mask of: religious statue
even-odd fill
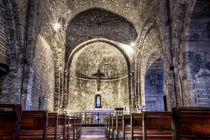
[[[100,72],[100,69],[99,69],[96,71],[98,72],[92,75],[97,77],[97,91],[101,90],[100,89],[100,83],[101,77],[106,76],[104,74]]]
[[[66,91],[65,90],[63,97],[63,107],[66,107],[68,104],[68,95]]]

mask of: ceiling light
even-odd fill
[[[135,45],[135,42],[131,42],[130,45],[132,47],[136,46]]]
[[[61,28],[61,24],[57,23],[53,24],[53,26],[56,31],[60,29]]]

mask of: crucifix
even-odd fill
[[[99,69],[96,71],[98,72],[92,75],[97,77],[97,89],[99,92],[100,88],[100,83],[101,77],[106,76],[104,74],[100,72],[100,69]]]

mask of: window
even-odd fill
[[[97,108],[101,108],[102,107],[101,104],[101,96],[99,94],[95,96],[95,107]]]

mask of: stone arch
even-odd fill
[[[142,106],[142,98],[140,94],[141,94],[141,77],[140,79],[141,75],[141,59],[138,59],[142,57],[141,56],[142,52],[141,52],[143,49],[143,44],[144,40],[148,34],[151,30],[158,27],[156,21],[152,18],[148,18],[144,23],[142,27],[141,32],[140,31],[138,41],[136,47],[137,45],[137,51],[138,49],[136,57],[136,73],[135,78],[137,82],[136,83],[136,93],[135,93],[137,97],[139,97],[138,101]]]
[[[132,23],[125,18],[117,14],[101,8],[93,8],[85,10],[79,13],[73,18],[71,20],[68,26],[66,36],[66,59],[68,59],[68,57],[71,53],[74,48],[83,42],[96,38],[103,38],[115,41],[126,44],[130,44],[131,42],[136,40],[137,36],[137,33],[135,28]]]
[[[163,111],[167,110],[166,95],[165,87],[164,68],[164,62],[160,54],[156,53],[152,53],[154,54],[151,54],[148,60],[146,69],[145,78],[145,96],[146,110],[149,111]]]
[[[208,94],[210,91],[209,92],[210,84],[210,60],[209,56],[210,56],[209,50],[210,46],[210,10],[209,11],[210,2],[207,0],[197,0],[193,10],[191,14],[190,12],[191,18],[186,23],[187,30],[185,30],[185,35],[182,44],[181,52],[182,52],[179,57],[181,58],[181,70],[182,90],[184,98],[184,103],[188,105],[195,106],[209,106],[210,104],[210,98]]]
[[[85,42],[81,44],[74,49],[71,54],[68,58],[68,61],[66,63],[65,70],[66,74],[65,79],[66,83],[65,81],[65,92],[66,90],[69,94],[69,88],[68,86],[70,85],[69,80],[67,80],[70,76],[71,78],[70,72],[70,68],[72,67],[70,67],[73,60],[75,54],[79,51],[84,48],[88,45],[95,43],[102,42],[100,43],[105,43],[110,45],[117,49],[123,56],[126,62],[128,74],[127,73],[128,77],[128,87],[129,105],[131,105],[131,74],[130,76],[131,63],[129,58],[122,48],[117,45],[117,44],[112,41],[105,39],[99,38],[97,39],[93,39]]]
[[[160,55],[163,60],[164,69],[166,69],[166,56],[165,58],[163,47],[161,35],[158,24],[157,24],[156,20],[152,18],[148,18],[143,25],[140,35],[141,35],[138,42],[137,43],[137,49],[138,51],[136,59],[137,70],[136,75],[137,82],[136,83],[136,88],[137,94],[140,94],[139,98],[140,98],[139,104],[144,105],[145,105],[145,93],[144,89],[145,85],[145,77],[147,64],[150,55],[156,52],[156,53],[160,54]],[[167,95],[167,105],[170,106],[169,101],[170,101],[168,92],[166,89]],[[164,71],[164,75],[166,75],[166,71]]]

